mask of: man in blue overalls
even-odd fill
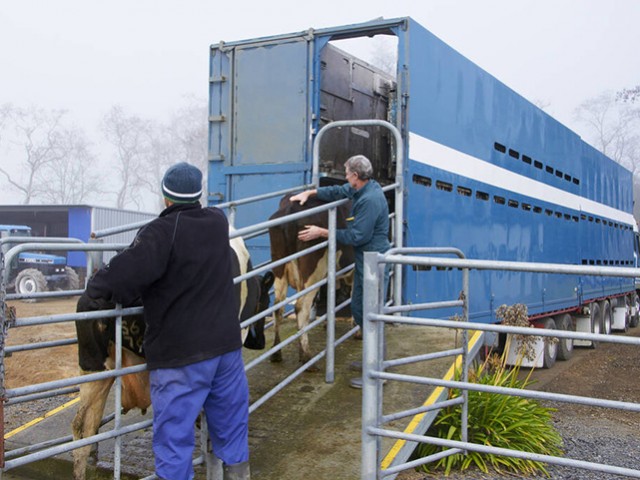
[[[196,167],[183,162],[168,168],[161,185],[166,208],[158,217],[140,230],[131,246],[115,257],[88,282],[87,293],[91,298],[101,298],[128,305],[138,298],[142,299],[146,326],[144,345],[150,378],[153,413],[153,445],[157,476],[164,480],[193,480],[192,454],[195,441],[193,423],[204,408],[214,454],[223,461],[224,480],[249,480],[248,414],[249,396],[241,349],[242,345],[232,268],[232,252],[229,243],[229,227],[224,213],[216,208],[202,208],[199,202],[202,191],[202,174]]]
[[[350,216],[347,220],[347,228],[336,230],[336,241],[344,245],[353,245],[355,254],[355,267],[351,306],[352,315],[357,325],[362,327],[363,317],[363,289],[364,251],[384,253],[390,248],[389,237],[389,212],[387,202],[381,187],[372,177],[373,170],[369,159],[363,155],[356,155],[348,159],[345,164],[345,175],[348,183],[338,186],[329,186],[305,191],[291,197],[290,201],[298,201],[302,205],[313,195],[324,201],[334,201],[344,198],[352,199],[352,207]],[[328,230],[314,225],[309,225],[297,235],[300,240],[305,241],[328,237]],[[362,378],[351,379],[351,387],[362,388]]]

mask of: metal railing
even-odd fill
[[[336,272],[335,220],[337,207],[346,201],[338,201],[288,217],[261,223],[231,232],[229,237],[248,236],[267,231],[269,227],[280,225],[322,212],[327,212],[332,226],[328,240],[289,257],[259,267],[247,274],[234,278],[235,284],[318,249],[329,248],[328,277],[241,323],[244,328],[272,314],[277,309],[296,301],[300,296],[318,289],[324,285],[334,285],[328,292],[334,291],[336,278],[350,270],[352,266]],[[123,375],[143,371],[147,365],[123,368],[117,364],[114,370],[47,382],[5,390],[4,379],[4,353],[22,352],[77,343],[75,339],[63,339],[32,344],[7,346],[0,345],[0,368],[2,372],[0,391],[5,401],[0,408],[38,399],[78,392],[78,384],[114,377],[118,379]],[[120,389],[117,385],[114,413],[103,421],[115,420],[115,426],[110,430],[85,439],[74,441],[68,436],[48,440],[26,447],[4,452],[4,466],[0,472],[9,470],[82,447],[109,439],[117,439],[114,454],[114,478],[120,478],[120,465],[119,440],[123,435],[151,427],[152,421],[148,420],[125,426],[119,425],[120,399]],[[336,306],[334,297],[327,302],[327,313],[314,321],[307,328],[292,335],[274,348],[267,349],[244,366],[247,371],[266,360],[275,352],[298,340],[302,334],[327,323],[327,342],[314,357],[291,373],[287,377],[250,405],[250,413],[256,410],[302,374],[311,366],[326,358],[326,382],[332,382],[334,377],[334,349],[355,333],[358,328],[353,328],[339,338],[335,339],[335,314],[350,303],[350,299]],[[48,297],[50,292],[28,295],[5,295],[6,281],[3,280],[1,325],[5,332],[1,339],[6,339],[6,330],[13,328],[77,321],[90,321],[102,318],[115,318],[117,322],[124,315],[142,314],[142,307],[126,308],[104,311],[61,314],[9,319],[5,312],[5,300]],[[82,251],[93,252],[118,251],[126,248],[126,244],[78,243],[38,243],[19,244],[0,256],[2,263],[11,261],[24,251]],[[205,448],[194,464],[204,464],[214,472],[220,472],[219,464]],[[57,296],[69,296],[81,294],[81,291],[55,292]],[[6,279],[8,274],[3,269],[0,278]],[[145,480],[156,478],[152,475]]]
[[[231,238],[242,237],[246,239],[266,234],[269,228],[327,211],[329,219],[329,236],[326,241],[285,258],[259,266],[251,272],[233,279],[236,284],[251,277],[320,249],[327,248],[328,254],[327,277],[244,321],[241,326],[245,328],[274,313],[277,309],[289,305],[306,294],[327,286],[327,312],[300,331],[292,335],[275,347],[268,349],[245,365],[247,371],[269,358],[274,353],[296,341],[304,334],[326,322],[326,344],[318,353],[250,405],[250,413],[253,412],[315,364],[325,358],[326,362],[325,382],[334,382],[334,368],[335,348],[353,335],[359,327],[354,327],[337,339],[335,337],[335,317],[337,312],[349,305],[350,299],[335,306],[335,287],[337,278],[350,270],[353,266],[336,271],[336,228],[337,208],[348,200],[341,200],[296,214],[238,229],[229,233]],[[14,327],[73,321],[88,321],[111,316],[121,323],[122,315],[142,313],[141,307],[108,311],[77,313],[17,319],[10,324],[5,311],[5,300],[77,295],[84,291],[50,292],[28,295],[6,295],[5,288],[9,277],[0,261],[2,284],[0,326],[4,333],[0,347],[0,366],[2,376],[0,388],[7,405],[57,395],[74,393],[80,383],[115,377],[144,370],[146,365],[124,368],[118,364],[115,370],[6,390],[4,386],[4,353],[30,350],[74,343],[69,340],[5,347],[6,329]],[[152,426],[150,420],[122,427],[119,420],[120,402],[120,388],[116,387],[115,406],[115,428],[88,438],[71,442],[69,437],[52,440],[7,453],[3,471],[111,438],[119,439],[122,435]],[[348,126],[380,126],[390,129],[396,140],[396,183],[383,187],[384,192],[394,190],[396,203],[393,230],[394,245],[402,245],[402,181],[403,149],[400,133],[391,123],[377,120],[358,120],[331,123],[319,131],[314,146],[313,173],[316,181],[320,140],[327,129]],[[5,253],[8,263],[22,251],[33,250],[101,252],[108,251],[120,251],[128,246],[124,244],[103,244],[98,242],[104,237],[140,228],[150,221],[146,220],[127,225],[103,230],[92,233],[92,244],[41,242],[18,245]],[[280,196],[310,187],[315,183],[216,205],[220,208],[226,208],[233,226],[236,207]],[[193,464],[206,464],[208,478],[221,478],[219,462],[209,454],[204,441],[202,454]],[[120,445],[117,439],[114,455],[114,479],[120,476]],[[397,303],[401,293],[399,267],[394,276],[394,297]],[[88,272],[93,271],[91,262],[99,264],[99,258],[88,255]],[[154,479],[154,474],[144,480]]]
[[[461,348],[412,358],[383,360],[384,325],[390,323],[473,331],[528,335],[563,339],[586,340],[640,346],[640,338],[636,338],[547,329],[535,329],[501,325],[469,323],[466,309],[469,301],[468,284],[463,285],[460,301],[441,302],[432,304],[383,306],[381,294],[383,271],[387,264],[413,265],[429,267],[449,267],[463,271],[463,283],[468,282],[469,269],[622,277],[640,277],[640,269],[612,267],[587,267],[571,265],[477,260],[418,256],[429,252],[419,249],[395,249],[385,254],[365,253],[364,304],[362,460],[361,473],[362,480],[393,478],[400,472],[458,453],[469,451],[520,458],[552,464],[640,478],[640,471],[622,467],[475,444],[467,441],[467,422],[468,392],[474,391],[569,403],[640,412],[640,403],[607,400],[597,398],[483,385],[468,382],[466,370],[471,353],[465,340]],[[382,384],[385,380],[438,387],[444,392],[448,389],[460,389],[462,396],[443,402],[444,394],[431,405],[392,414],[382,415]],[[425,360],[452,355],[462,356],[462,374],[460,380],[433,378],[387,372],[386,369],[411,361]],[[439,410],[453,404],[463,404],[461,440],[448,440],[424,435]],[[455,321],[417,317],[401,316],[397,313],[457,306],[463,309],[462,321]],[[384,429],[385,424],[395,419],[426,412],[430,413],[413,432]],[[426,443],[448,448],[438,454],[412,461],[405,461],[418,443]],[[397,439],[405,443],[392,462],[382,462],[381,438]]]

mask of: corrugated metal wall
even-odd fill
[[[92,232],[113,227],[130,224],[146,220],[151,220],[158,215],[153,214],[98,207],[92,207],[91,230]],[[129,243],[133,240],[138,229],[137,228],[130,231],[109,236],[104,238],[104,243]],[[114,255],[113,253],[105,252],[103,261],[108,262]]]

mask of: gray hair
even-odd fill
[[[366,156],[362,155],[356,155],[351,157],[346,161],[344,165],[346,169],[352,172],[356,173],[361,180],[368,180],[373,174],[373,169],[370,160]]]

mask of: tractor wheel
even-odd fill
[[[36,269],[26,269],[21,271],[20,271],[16,277],[15,284],[15,289],[18,294],[30,294],[47,291],[47,282],[43,273]]]
[[[79,277],[77,273],[73,268],[69,267],[65,267],[66,274],[67,278],[66,281],[66,290],[75,290],[79,289],[80,282]]]

